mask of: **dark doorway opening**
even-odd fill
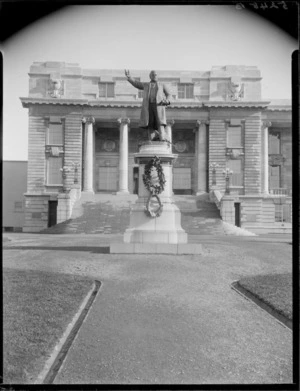
[[[138,194],[138,190],[139,176],[139,167],[133,167],[133,194]]]
[[[58,201],[49,201],[48,204],[48,227],[49,227],[53,226],[57,224],[57,209]]]
[[[240,214],[240,203],[234,203],[235,213],[235,226],[240,227],[241,227]]]

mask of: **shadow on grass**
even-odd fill
[[[110,252],[110,247],[108,246],[97,247],[77,246],[64,246],[60,247],[52,246],[15,246],[11,247],[3,247],[4,250],[42,250],[63,251],[79,251],[85,252],[109,254]]]

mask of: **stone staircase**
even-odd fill
[[[190,235],[200,235],[198,234],[207,235],[209,234],[214,235],[226,235],[229,233],[224,230],[223,220],[222,222],[219,210],[215,204],[209,200],[209,195],[205,193],[199,196],[185,195],[176,195],[174,196],[176,204],[179,208],[181,212],[181,224],[183,229]]]
[[[86,194],[82,193],[81,198],[74,205],[71,218],[70,219],[40,232],[42,233],[49,234],[78,234],[82,233],[91,234],[108,234],[123,233],[129,224],[129,217],[131,205],[135,203],[137,196],[129,194],[131,195],[118,196],[111,194],[100,193],[92,194]]]
[[[112,234],[123,233],[129,225],[129,218],[131,205],[135,203],[137,196],[132,194],[121,196],[100,193],[92,195],[82,193],[80,200],[75,203],[71,219],[44,230],[40,233],[51,234],[78,234],[82,233],[91,234]],[[182,227],[189,235],[198,234],[226,235],[220,215],[219,211],[215,204],[209,201],[208,193],[201,196],[185,195],[175,195],[174,197],[176,204],[181,211],[181,219]]]

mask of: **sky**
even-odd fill
[[[33,62],[56,61],[78,63],[82,68],[93,69],[107,69],[182,70],[209,71],[213,66],[236,65],[258,66],[262,75],[262,99],[291,99],[291,55],[298,47],[297,41],[275,25],[245,9],[237,9],[234,5],[158,6],[130,5],[86,6],[81,5],[67,7],[40,20],[20,31],[9,39],[0,47],[3,54],[4,70],[3,141],[3,160],[28,160],[28,110],[22,107],[20,97],[28,97],[29,80],[28,71]]]

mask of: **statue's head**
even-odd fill
[[[152,70],[149,75],[149,76],[152,82],[153,81],[157,81],[157,74],[155,70]]]

